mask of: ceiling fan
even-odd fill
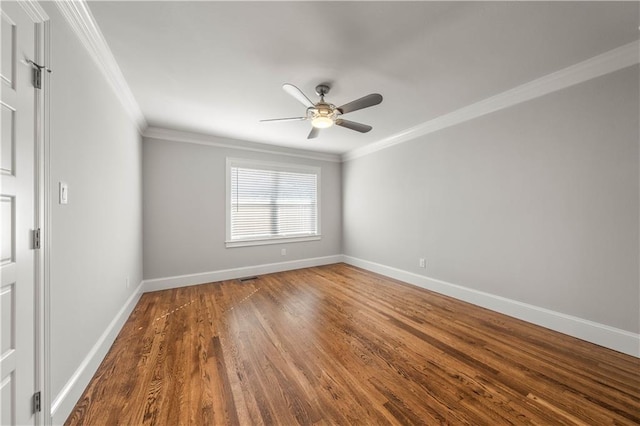
[[[307,107],[306,116],[299,117],[259,120],[263,122],[292,121],[311,120],[312,128],[306,139],[316,138],[318,136],[320,129],[331,127],[333,124],[363,133],[369,132],[372,128],[371,126],[339,118],[344,114],[379,104],[382,102],[383,98],[380,94],[370,94],[358,99],[338,107],[325,101],[324,96],[329,92],[330,88],[327,84],[321,84],[316,87],[316,93],[320,97],[320,101],[314,104],[300,89],[293,85],[287,83],[282,86],[284,90],[300,102]]]

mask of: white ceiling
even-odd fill
[[[329,153],[343,153],[392,136],[414,126],[638,39],[639,2],[582,2],[289,2],[129,1],[89,2],[89,6],[150,126],[180,130]],[[310,122],[259,123],[259,119],[303,116],[305,107],[281,89],[284,82],[296,85],[315,101],[314,87],[325,81],[333,87],[326,99],[337,106],[373,92],[383,94],[383,104],[346,115],[347,119],[373,125],[373,130],[365,135],[336,126],[323,131],[317,139],[307,140]]]

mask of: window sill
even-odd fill
[[[229,241],[225,241],[225,246],[228,248],[240,247],[255,246],[264,245],[279,244],[301,242],[312,241],[316,241],[321,239],[321,235],[319,234],[317,235],[306,236],[296,237],[279,237],[262,239],[242,240]]]

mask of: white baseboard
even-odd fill
[[[342,260],[348,264],[355,266],[423,288],[526,321],[556,331],[593,343],[640,358],[640,334],[630,332],[584,319],[528,304],[476,290],[391,267],[345,255]]]
[[[51,417],[53,425],[61,425],[65,422],[106,355],[120,331],[137,304],[142,294],[143,282],[141,282],[134,291],[119,311],[71,377],[59,393],[55,396],[51,405]]]
[[[283,262],[228,269],[208,272],[144,280],[143,293],[200,284],[234,279],[251,276],[285,271],[343,262],[343,255],[334,255],[329,256],[312,258]]]

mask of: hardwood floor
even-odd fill
[[[343,264],[339,264],[267,275],[242,283],[235,280],[144,294],[86,391],[65,424],[69,425],[102,425],[345,424],[559,424],[640,424],[640,360],[626,355]]]

